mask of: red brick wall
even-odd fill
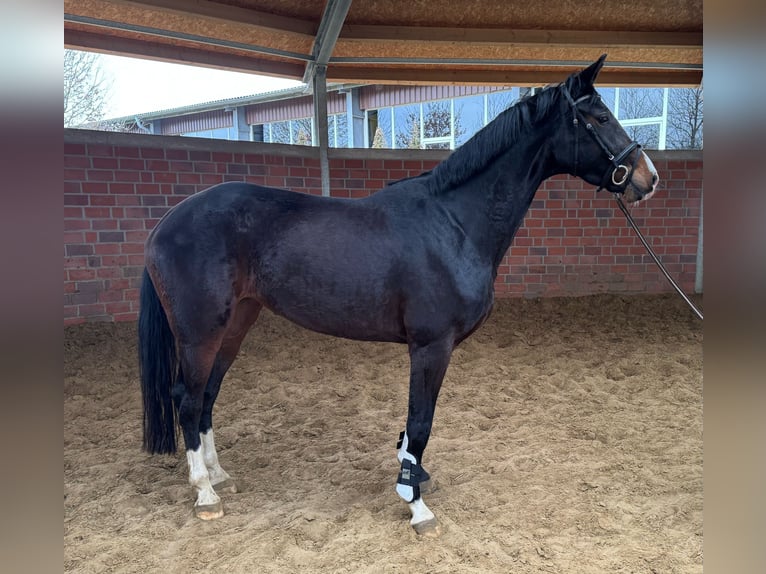
[[[65,137],[64,204],[64,323],[69,324],[95,320],[136,320],[138,308],[138,289],[143,266],[143,244],[150,230],[168,209],[193,193],[223,181],[238,180],[320,194],[320,175],[316,149],[258,144],[66,130]],[[497,274],[496,296],[568,296],[607,292],[628,293],[653,293],[671,290],[607,193],[594,195],[592,187],[577,179],[561,176],[545,181]],[[694,288],[702,177],[702,154],[687,152],[656,152],[653,159],[663,181],[657,195],[644,205],[631,209],[635,219],[673,276],[688,293]],[[331,186],[335,197],[365,197],[392,180],[415,175],[432,168],[445,152],[431,151],[359,150],[331,150]]]

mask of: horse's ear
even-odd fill
[[[587,68],[580,72],[580,77],[583,82],[588,85],[593,85],[602,67],[607,56],[607,54],[602,54],[598,60],[592,64]]]
[[[607,54],[603,54],[600,58],[592,64],[579,72],[573,74],[567,79],[567,84],[571,92],[578,96],[583,95],[588,89],[592,87],[605,61]]]

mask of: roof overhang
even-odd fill
[[[629,86],[692,86],[701,84],[703,55],[702,0],[585,0],[563,3],[558,0],[509,0],[413,2],[409,0],[364,1],[338,0],[218,0],[64,0],[65,46],[73,48],[290,78],[310,82],[316,66],[326,66],[328,82],[509,85],[536,86],[558,81],[607,52],[609,58],[599,77],[599,84]]]

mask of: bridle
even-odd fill
[[[591,94],[585,95],[574,101],[566,85],[562,85],[562,91],[572,109],[573,115],[573,124],[576,130],[582,121],[586,130],[602,150],[612,165],[605,172],[598,187],[597,192],[606,186],[611,175],[611,183],[619,189],[613,193],[624,193],[634,169],[639,154],[635,154],[630,166],[621,163],[635,150],[641,149],[641,145],[633,141],[618,154],[614,156],[593,125],[587,121],[576,105],[590,98]],[[579,139],[575,136],[574,161],[574,171],[573,175],[577,176],[578,166]]]

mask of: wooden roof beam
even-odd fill
[[[499,69],[456,69],[444,67],[419,68],[355,66],[333,65],[331,61],[326,74],[329,82],[367,83],[430,84],[458,85],[462,84],[483,85],[541,86],[562,81],[568,74],[577,70],[576,66],[569,70],[555,69],[547,70]],[[622,71],[605,68],[599,73],[598,85],[633,87],[647,86],[686,87],[699,86],[702,80],[702,70],[681,70],[659,69],[650,70],[632,69]]]
[[[310,21],[263,12],[251,9],[204,0],[196,0],[192,2],[185,0],[107,0],[111,3],[148,9],[154,9],[186,16],[191,15],[213,21],[243,24],[297,34],[314,37],[317,30],[316,24]],[[79,0],[68,0],[64,3],[76,6]],[[66,8],[64,12],[73,12]]]
[[[218,69],[283,77],[300,77],[304,68],[303,64],[282,62],[228,53],[215,52],[195,47],[166,44],[145,38],[137,39],[101,34],[78,30],[64,28],[64,46],[73,49],[84,49],[104,53],[120,55],[128,54],[141,58],[176,63],[185,63]]]
[[[353,41],[406,42],[411,41],[436,43],[441,42],[479,44],[514,44],[571,47],[592,47],[607,48],[611,46],[630,47],[675,48],[684,47],[701,48],[703,44],[703,32],[625,31],[568,30],[521,30],[503,29],[395,26],[361,25],[346,24],[341,31],[339,41]]]

